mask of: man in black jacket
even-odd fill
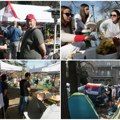
[[[25,110],[27,106],[28,102],[28,97],[31,90],[29,81],[30,79],[31,74],[28,72],[26,73],[25,74],[25,79],[22,79],[20,82],[20,98],[19,109],[19,113],[23,115],[23,113]]]

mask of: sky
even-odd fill
[[[49,65],[47,64],[51,64],[51,60],[26,60],[27,62],[26,66],[27,64],[26,68],[28,71],[33,68],[43,67]],[[16,60],[19,61],[21,64],[21,60]]]
[[[102,5],[103,6],[104,6],[104,2],[103,4],[104,1],[96,1],[90,0],[92,1],[74,1],[74,4],[71,4],[71,1],[63,1],[62,0],[61,5],[65,5],[70,7],[71,5],[73,14],[79,13],[79,9],[80,5],[84,3],[88,4],[90,9],[90,13],[93,14],[91,5],[94,5],[94,9],[95,19],[97,22],[103,18],[103,13],[102,15],[99,11]],[[107,14],[104,14],[105,17]],[[112,1],[108,1],[106,2],[110,2]]]
[[[43,60],[45,61],[41,60],[28,60],[27,65],[27,69],[38,68],[38,67],[42,67],[46,66],[51,63],[51,61],[47,61]]]

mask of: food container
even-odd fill
[[[114,53],[105,55],[97,54],[96,55],[97,59],[117,59],[118,57],[118,53],[116,52]]]

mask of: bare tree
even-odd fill
[[[114,9],[120,9],[119,5],[120,7],[120,2],[118,1],[103,1],[102,7],[101,5],[99,11],[101,14],[102,14],[106,12],[110,12]]]
[[[66,85],[67,80],[66,75],[66,61],[61,61],[61,72],[62,70],[61,75],[61,99],[62,97],[61,102],[61,118],[64,119],[69,119],[70,118],[69,114],[68,105],[68,99]]]
[[[77,64],[76,68],[77,70],[77,76],[78,82],[78,86],[81,84],[86,84],[88,82],[88,78],[89,78],[92,73],[93,75],[94,70],[95,72],[95,67],[93,63],[88,61],[78,61]]]

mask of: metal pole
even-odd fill
[[[56,36],[57,28],[57,22],[55,20],[54,32],[54,53],[55,55],[56,43],[56,38],[57,34]]]
[[[94,10],[94,5],[91,5],[93,13],[93,21],[95,22]]]

